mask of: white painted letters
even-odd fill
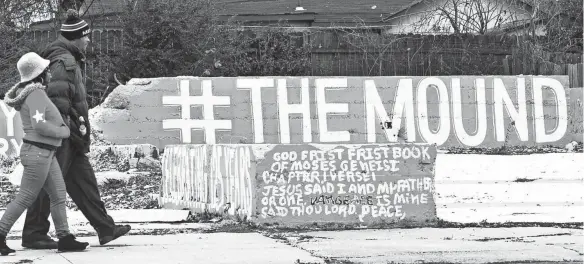
[[[517,102],[519,109],[516,110],[513,103],[501,78],[494,78],[493,86],[495,115],[495,122],[496,140],[500,142],[505,142],[507,128],[504,123],[505,118],[503,114],[503,106],[505,106],[506,110],[514,124],[515,129],[521,141],[528,141],[528,136],[527,115],[526,106],[525,79],[521,77],[517,77]]]
[[[279,114],[280,134],[280,141],[285,144],[290,143],[290,136],[289,115],[294,113],[302,115],[302,121],[303,141],[306,143],[312,142],[312,135],[310,109],[308,79],[303,77],[301,80],[301,103],[297,104],[288,104],[288,90],[286,84],[286,79],[278,79],[277,86],[278,110]]]
[[[534,108],[535,135],[537,143],[545,143],[558,141],[564,136],[567,130],[567,119],[568,119],[566,98],[563,86],[559,81],[550,78],[534,77],[533,82]],[[543,111],[543,87],[551,89],[554,93],[557,105],[556,106],[556,119],[557,121],[552,133],[548,135],[545,126],[545,117]]]
[[[319,131],[320,137],[320,142],[350,142],[350,135],[348,131],[328,131],[327,122],[327,113],[348,113],[348,104],[330,103],[326,103],[326,98],[325,96],[327,87],[347,87],[347,78],[338,78],[330,79],[318,79],[315,81],[316,89],[316,96],[318,116]]]
[[[418,126],[420,130],[420,133],[425,142],[441,145],[447,141],[450,134],[450,114],[448,94],[448,90],[444,82],[440,79],[436,77],[428,77],[419,82],[417,93],[418,117]],[[440,124],[438,131],[432,131],[429,127],[429,121],[427,101],[427,90],[430,85],[436,88],[438,92],[439,113],[435,113],[439,116]]]
[[[375,120],[376,115],[381,123],[392,122],[392,127],[384,129],[386,137],[389,142],[397,142],[397,138],[401,123],[404,113],[407,123],[407,138],[409,142],[415,142],[415,126],[413,102],[413,85],[411,79],[401,79],[399,82],[398,89],[396,93],[395,101],[393,111],[393,119],[390,121],[389,117],[386,111],[373,80],[364,80],[365,92],[367,139],[368,143],[376,143],[375,127],[377,123]]]
[[[249,79],[237,79],[237,85],[236,83],[238,89],[249,89],[250,91],[251,102],[253,119],[252,120],[253,124],[253,128],[254,138],[255,143],[264,143],[263,116],[262,112],[261,89],[263,87],[274,87],[274,80],[270,78],[263,78],[253,79]]]
[[[17,112],[14,108],[10,108],[9,110],[8,106],[4,103],[5,102],[0,100],[0,107],[5,117],[6,127],[6,136],[9,137],[13,137],[15,133],[14,132],[14,118]]]
[[[485,140],[487,132],[486,100],[485,89],[485,80],[482,78],[475,79],[475,84],[476,90],[475,94],[476,102],[477,103],[473,104],[471,100],[468,105],[472,105],[476,105],[477,111],[476,124],[474,136],[467,133],[464,127],[464,120],[462,116],[462,110],[461,87],[459,78],[452,78],[452,99],[453,121],[455,134],[462,144],[472,147],[475,147],[481,144]]]
[[[365,128],[354,126],[355,134],[365,133],[367,143],[376,143],[378,126],[382,129],[388,142],[398,142],[403,128],[408,142],[427,142],[442,145],[458,145],[465,147],[498,146],[502,141],[514,145],[521,145],[525,142],[546,143],[557,143],[564,140],[571,126],[581,126],[581,121],[571,124],[566,91],[566,77],[534,77],[527,80],[522,76],[512,77],[495,76],[491,77],[420,77],[396,78],[394,83],[384,79],[378,84],[376,78],[363,80],[363,86],[347,89],[349,77],[311,77],[314,83],[309,83],[309,77],[292,78],[270,77],[233,79],[237,89],[250,89],[251,114],[243,118],[249,120],[249,128],[242,128],[239,133],[253,133],[254,143],[265,143],[268,131],[280,136],[276,143],[291,143],[291,133],[302,133],[302,142],[313,143],[312,133],[321,135],[313,142],[351,142],[351,133],[347,131],[328,131],[336,123],[345,121],[327,117],[335,115],[350,115],[352,120],[362,117],[365,121]],[[226,79],[216,80],[205,79],[201,81],[202,96],[190,96],[189,91],[189,80],[180,80],[179,96],[163,96],[163,105],[181,105],[181,119],[163,120],[163,129],[178,129],[182,136],[181,143],[191,143],[191,130],[196,129],[205,131],[205,143],[216,144],[215,134],[217,130],[231,129],[231,120],[215,120],[213,108],[217,106],[230,106],[230,96],[216,96],[212,94],[212,82],[217,80],[219,87],[225,87]],[[343,90],[336,93],[347,93],[348,98],[363,92],[364,103],[355,101],[360,107],[349,107],[349,103],[327,103],[327,89]],[[262,104],[262,93],[267,94],[275,89],[278,115],[269,119],[264,114]],[[10,121],[14,119],[16,111],[0,103],[7,120],[7,136],[15,135],[14,126]],[[286,83],[292,80],[300,81],[300,89],[292,91],[300,94],[300,102],[289,103],[288,98],[290,90]],[[191,109],[193,105],[202,105],[204,118],[199,120],[191,120]],[[462,78],[467,83],[474,82],[475,95],[461,87]],[[436,88],[438,100],[428,97],[428,86]],[[394,94],[393,106],[387,105],[391,98],[382,98],[390,88]],[[296,115],[301,116],[301,124],[289,120]],[[463,118],[469,110],[473,111],[476,106],[476,115],[469,114],[467,118]],[[310,98],[310,88],[314,88],[315,99]],[[534,105],[533,110],[528,112],[527,103]],[[419,80],[415,94],[413,82]],[[508,138],[513,129],[517,135]],[[242,113],[235,113],[234,118],[240,118]],[[252,135],[239,134],[234,136],[247,137]],[[458,142],[452,141],[451,133]],[[318,122],[314,130],[311,125]],[[385,87],[378,88],[382,83]]]

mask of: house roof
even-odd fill
[[[297,6],[301,6],[308,12],[313,12],[319,14],[357,14],[361,13],[366,14],[376,13],[378,14],[383,13],[390,14],[400,10],[406,5],[412,2],[412,0],[395,0],[391,1],[385,0],[362,0],[358,1],[352,0],[215,0],[220,8],[220,13],[224,15],[251,15],[274,14],[283,14],[294,13]]]
[[[413,1],[406,1],[410,4],[405,5],[399,10],[393,13],[389,16],[383,18],[383,21],[387,21],[392,19],[397,16],[402,15],[408,11],[408,9],[409,9],[415,6],[424,2],[426,1],[424,0],[411,0]],[[517,0],[517,4],[521,4],[531,12],[531,10],[534,6],[533,5],[533,1],[537,1],[537,3],[544,7],[554,3],[558,1],[559,0]],[[545,12],[549,11],[542,7],[541,11]]]
[[[214,2],[218,9],[219,14],[223,16],[236,16],[253,19],[265,16],[282,15],[286,17],[301,14],[314,14],[314,22],[348,22],[358,20],[362,20],[365,22],[380,22],[383,18],[402,10],[406,7],[417,1],[413,0],[305,0],[215,0]],[[119,12],[125,8],[131,3],[140,4],[141,0],[94,0],[92,1],[85,1],[87,5],[91,5],[84,15],[90,16],[104,14],[110,14]],[[305,11],[295,11],[297,6],[303,7]],[[82,9],[82,15],[85,9]]]
[[[82,6],[80,12],[83,16],[87,16],[104,15],[112,14],[120,12],[124,10],[131,4],[136,4],[140,1],[122,0],[86,0]]]

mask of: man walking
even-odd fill
[[[103,245],[128,233],[132,227],[128,225],[116,225],[113,219],[108,215],[100,196],[94,171],[86,154],[90,151],[90,126],[88,116],[89,107],[86,98],[86,92],[83,80],[83,70],[85,66],[85,57],[84,53],[89,42],[88,35],[91,31],[87,22],[79,18],[76,11],[69,9],[67,20],[62,24],[60,36],[45,49],[40,55],[51,62],[50,67],[52,78],[47,88],[47,93],[52,102],[56,105],[64,120],[69,125],[70,135],[69,139],[64,139],[56,154],[58,162],[61,168],[68,194],[98,234],[100,244]],[[22,237],[22,246],[27,248],[42,249],[52,249],[57,248],[57,243],[48,236],[49,226],[50,202],[47,193],[42,191],[35,202],[27,211]]]

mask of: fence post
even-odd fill
[[[506,55],[504,59],[503,60],[503,66],[504,74],[507,75],[511,75],[510,62],[510,55]]]

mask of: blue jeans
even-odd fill
[[[70,234],[66,214],[66,189],[63,177],[55,155],[56,152],[38,147],[27,143],[23,143],[20,154],[21,162],[24,168],[19,192],[14,200],[8,205],[6,210],[0,221],[0,236],[6,236],[14,224],[27,208],[31,206],[36,199],[42,188],[48,193],[51,202],[50,209],[58,239]]]
[[[97,182],[94,171],[87,155],[73,147],[70,139],[63,139],[61,147],[57,149],[56,156],[62,172],[68,194],[88,221],[92,227],[96,230],[99,237],[110,236],[114,235],[115,223],[111,216],[108,214],[100,195]],[[27,243],[42,240],[46,240],[50,227],[49,219],[51,201],[44,190],[41,190],[35,202],[27,210],[22,236],[22,241]]]

